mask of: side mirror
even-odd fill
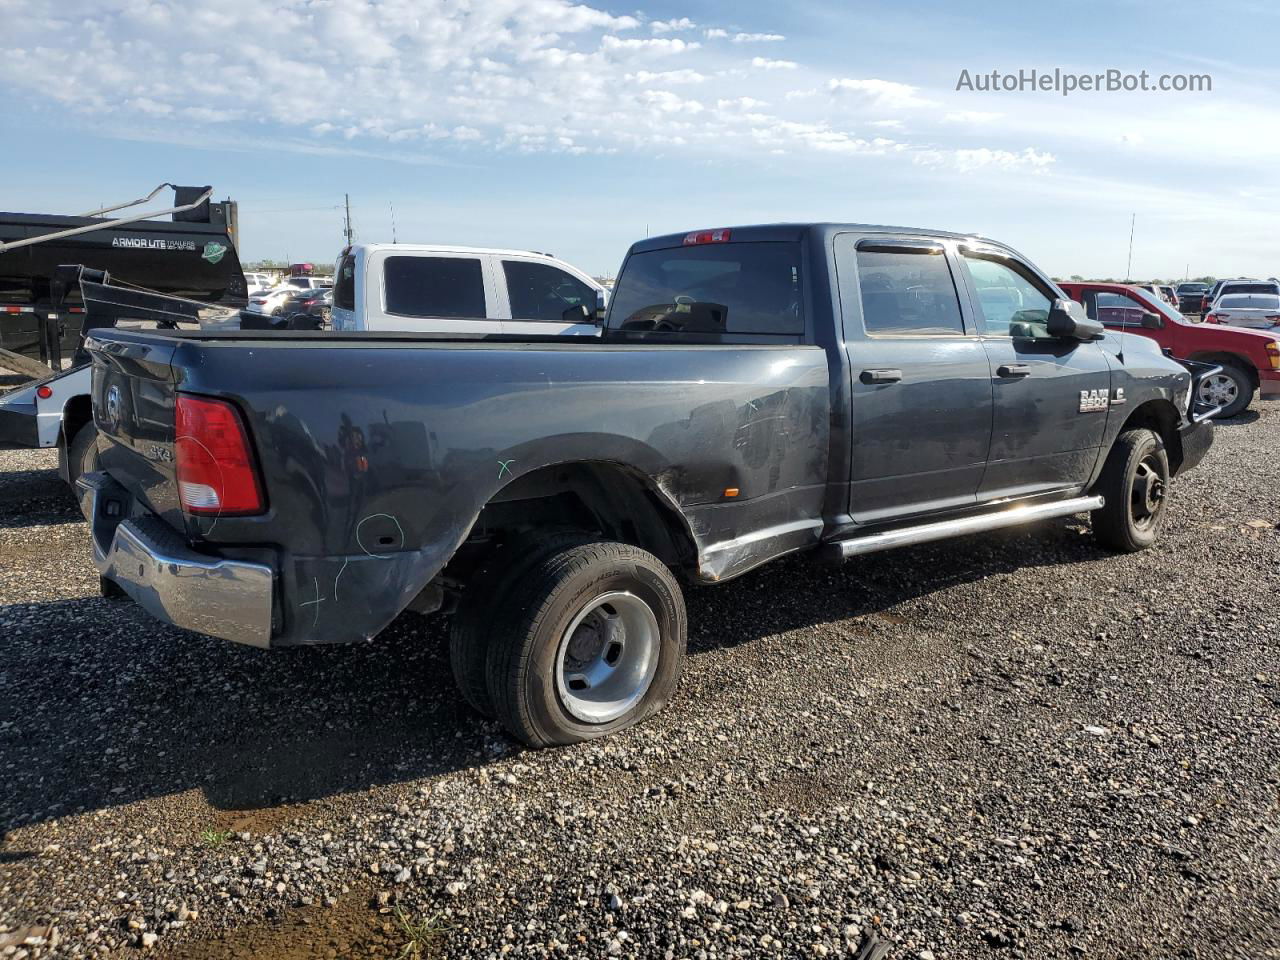
[[[1165,325],[1163,317],[1159,314],[1154,312],[1144,312],[1142,317],[1141,324],[1142,328],[1152,330],[1162,329]]]
[[[608,296],[605,290],[597,290],[597,300],[595,316],[597,323],[603,324],[606,318],[608,302]]]
[[[1049,311],[1046,323],[1047,331],[1051,337],[1076,339],[1082,341],[1090,340],[1103,334],[1105,329],[1102,324],[1087,317],[1083,306],[1074,300],[1059,298],[1054,300]]]
[[[579,304],[568,308],[562,312],[562,320],[567,323],[579,324],[580,323],[591,323],[595,322],[594,316],[589,308],[586,304]]]

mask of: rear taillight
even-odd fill
[[[718,230],[698,231],[687,234],[683,239],[683,245],[695,245],[708,243],[727,242],[730,240],[730,229],[720,229]]]
[[[249,515],[264,512],[265,505],[246,431],[236,408],[226,401],[179,394],[176,403],[175,459],[179,495],[183,509],[192,514]]]
[[[1219,319],[1217,315],[1212,313],[1204,316],[1203,320],[1207,323],[1218,323]]]
[[[260,305],[266,304],[268,301],[265,299],[260,298],[256,298],[251,301],[254,303]]]
[[[1280,370],[1280,342],[1273,340],[1266,344],[1265,348],[1272,370]]]

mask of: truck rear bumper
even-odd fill
[[[273,571],[266,565],[213,557],[195,552],[161,519],[149,516],[123,519],[127,497],[112,497],[112,488],[119,486],[103,473],[90,473],[79,478],[76,490],[92,531],[94,562],[101,575],[113,582],[157,619],[190,630],[263,648],[270,646],[273,620]]]

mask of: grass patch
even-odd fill
[[[211,849],[216,849],[225,844],[232,834],[230,830],[221,831],[210,828],[202,831],[200,835],[200,839],[205,845]]]
[[[394,916],[402,934],[406,938],[398,955],[399,960],[425,960],[436,955],[436,949],[444,938],[446,927],[440,922],[442,914],[438,913],[418,921],[402,906],[397,905],[394,909]]]

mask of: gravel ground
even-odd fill
[[[1274,629],[1280,573],[1280,408],[1267,408],[1221,427],[1206,465],[1175,484],[1168,532],[1154,550],[1120,558],[1095,549],[1081,519],[869,557],[836,570],[785,560],[720,588],[689,591],[691,659],[677,698],[656,720],[602,743],[529,753],[467,711],[452,687],[439,623],[408,616],[365,647],[262,652],[160,626],[130,603],[99,599],[85,530],[46,453],[0,453],[0,957],[138,954],[179,957],[603,956],[667,957],[854,956],[879,942],[891,958],[1280,957],[1280,662]]]

